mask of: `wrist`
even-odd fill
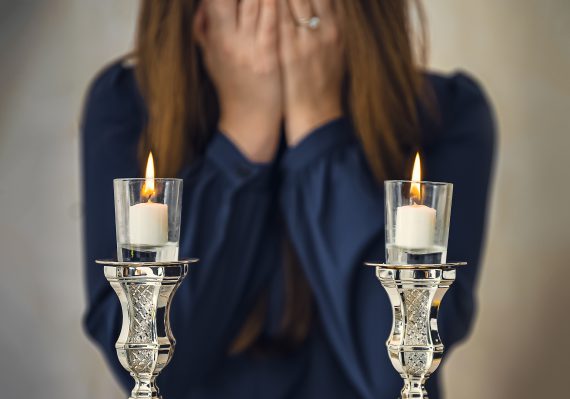
[[[323,109],[308,111],[307,108],[301,109],[293,110],[287,114],[286,125],[286,134],[287,142],[290,147],[294,147],[312,132],[325,124],[343,116],[343,112],[340,106],[334,106]]]
[[[250,161],[256,163],[267,163],[273,160],[277,151],[279,140],[280,121],[278,117],[272,118],[266,118],[264,114],[260,116],[254,115],[243,114],[240,118],[227,115],[222,115],[219,122],[219,130],[232,141],[244,156]]]

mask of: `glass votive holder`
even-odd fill
[[[117,245],[117,257],[120,262],[162,262],[178,260],[181,216],[182,188],[182,179],[150,178],[131,178],[127,179],[114,179],[115,213]]]
[[[414,181],[394,180],[385,182],[385,206],[386,264],[437,264],[446,262],[451,210],[453,185],[449,183]]]

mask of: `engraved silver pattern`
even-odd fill
[[[430,295],[429,291],[424,289],[413,289],[411,290],[406,290],[402,292],[404,307],[406,309],[407,321],[404,340],[409,345],[425,345],[429,344],[428,329],[428,316],[430,305],[429,299]]]
[[[426,353],[418,352],[420,353],[412,352],[404,352],[404,356],[405,370],[408,375],[420,377],[426,368],[428,360],[428,357]]]
[[[153,324],[152,313],[154,304],[153,301],[155,286],[143,284],[130,283],[126,284],[127,290],[127,294],[131,299],[132,304],[130,318],[130,331],[128,341],[130,343],[143,343],[152,341]]]
[[[152,373],[152,370],[154,362],[154,350],[150,349],[132,349],[127,352],[128,362],[129,362],[131,371],[136,374],[148,373]]]
[[[188,272],[189,264],[198,260],[190,260],[167,262],[130,262],[96,261],[104,266],[105,276],[118,296],[123,314],[123,322],[120,334],[115,345],[120,362],[136,382],[129,399],[160,399],[161,395],[155,381],[160,372],[168,364],[174,353],[175,340],[170,328],[169,317],[170,304],[176,290]]]

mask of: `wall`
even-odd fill
[[[489,399],[555,397],[560,391],[569,351],[564,341],[570,336],[567,306],[570,301],[567,266],[568,228],[570,221],[567,152],[570,147],[570,41],[570,2],[563,0],[479,0],[431,0],[426,3],[432,35],[432,66],[441,70],[465,69],[477,75],[489,92],[498,114],[501,134],[497,172],[484,272],[480,282],[480,313],[471,339],[450,355],[444,372],[448,398],[484,398]],[[81,264],[79,183],[78,122],[83,95],[89,80],[103,64],[131,48],[137,2],[104,0],[0,1],[0,208],[0,248],[2,277],[0,281],[0,352],[4,354],[0,367],[0,383],[3,397],[88,398],[123,398],[95,347],[85,337],[79,324],[84,306]]]
[[[0,350],[3,360],[0,365],[1,396],[7,398],[57,398],[66,399],[119,398],[123,397],[106,368],[102,358],[83,334],[81,320],[84,304],[81,252],[79,186],[78,120],[87,83],[103,64],[128,49],[132,42],[136,1],[93,0],[0,1],[0,137],[0,247],[2,276],[0,280]]]
[[[448,397],[465,399],[546,398],[557,397],[562,388],[570,350],[563,344],[570,336],[570,324],[567,307],[570,302],[568,259],[570,212],[565,205],[570,197],[568,155],[570,144],[570,1],[486,0],[478,1],[430,0],[427,4],[432,36],[432,64],[439,69],[450,70],[460,67],[476,74],[484,84],[496,108],[500,131],[500,147],[486,257],[479,290],[480,306],[478,320],[470,340],[451,355],[445,369]]]

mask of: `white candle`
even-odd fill
[[[427,206],[426,205],[415,205],[402,206],[397,208],[396,219],[396,228],[395,237],[396,245],[402,247],[410,249],[425,249],[433,247],[436,222],[436,210]]]
[[[164,204],[148,202],[146,203],[140,203],[129,207],[129,225],[130,243],[137,245],[147,245],[151,246],[164,245],[168,240],[168,206]]]

